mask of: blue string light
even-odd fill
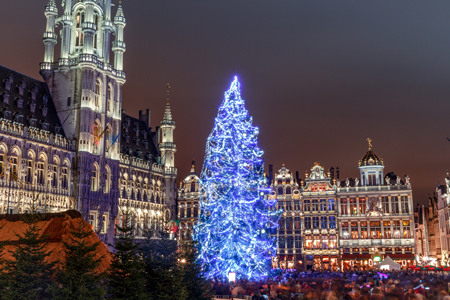
[[[202,192],[200,198],[200,216],[194,230],[194,239],[199,242],[199,259],[202,264],[206,277],[226,279],[229,272],[235,272],[237,279],[245,278],[253,280],[259,280],[267,276],[271,262],[271,257],[276,255],[276,240],[269,235],[278,227],[278,221],[281,211],[275,210],[277,201],[267,199],[268,189],[267,180],[264,175],[264,163],[261,157],[263,153],[257,145],[258,128],[252,125],[252,119],[245,107],[245,102],[241,97],[240,84],[236,76],[229,89],[225,93],[224,100],[219,109],[213,129],[207,140],[203,169],[200,176]]]

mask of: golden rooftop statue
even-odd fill
[[[367,138],[366,141],[368,142],[369,150],[369,152],[372,148],[372,142],[371,144],[372,140],[369,138]]]

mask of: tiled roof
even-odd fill
[[[152,132],[151,130],[144,121],[138,119],[128,115],[126,113],[122,113],[122,128],[123,126],[121,137],[121,153],[130,156],[142,159],[146,161],[156,162],[160,155],[157,145],[154,140],[155,140],[156,132]]]
[[[64,256],[64,252],[63,241],[70,242],[71,235],[70,231],[79,229],[81,224],[85,224],[88,229],[93,227],[86,222],[78,211],[70,210],[65,212],[57,213],[40,214],[37,225],[41,230],[39,234],[47,236],[48,244],[44,247],[52,253],[46,259],[46,261],[55,262],[59,264]],[[15,249],[18,242],[18,235],[22,236],[29,227],[23,220],[23,215],[13,214],[15,215],[0,215],[0,241],[5,243],[2,253],[0,250],[3,259],[13,259],[12,253]],[[105,244],[99,240],[98,236],[94,232],[90,236],[86,238],[87,244],[92,245],[100,241],[94,259],[101,259],[101,262],[97,269],[98,272],[103,272],[108,269],[113,257]]]
[[[53,134],[57,133],[64,136],[64,133],[49,91],[46,83],[35,79],[0,65],[0,118],[6,119],[23,125],[29,127],[33,127],[47,131]]]

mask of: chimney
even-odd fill
[[[269,164],[269,182],[271,183],[273,180],[273,165],[271,164]]]
[[[149,129],[150,127],[150,109],[146,109],[146,113],[144,114],[142,110],[139,111],[139,120],[143,121],[147,126]]]
[[[334,179],[334,169],[332,166],[330,169],[331,179]]]
[[[339,180],[340,179],[339,176],[339,167],[337,167],[336,170],[336,179]]]
[[[301,184],[300,183],[299,171],[296,171],[295,175],[297,183]]]

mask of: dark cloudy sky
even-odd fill
[[[326,168],[340,166],[341,178],[358,176],[358,162],[367,150],[366,137],[373,138],[374,152],[384,159],[387,172],[393,171],[401,175],[408,174],[411,178],[415,202],[427,202],[427,193],[432,193],[438,181],[443,183],[446,169],[450,167],[450,144],[445,138],[450,135],[450,1],[426,1],[371,1],[233,0],[221,1],[175,0],[165,1],[123,0],[124,12],[127,19],[125,65],[128,76],[123,95],[123,106],[129,113],[137,116],[138,109],[152,109],[152,127],[156,126],[163,116],[166,81],[172,85],[172,111],[176,122],[177,164],[180,180],[189,172],[190,162],[195,157],[199,168],[203,159],[205,143],[224,93],[236,73],[240,78],[247,107],[260,131],[260,147],[265,151],[264,160],[278,170],[283,162],[293,171],[300,170],[301,177],[317,160]],[[46,0],[2,0],[1,23],[0,64],[39,79],[38,63],[42,61],[44,49],[41,40],[45,25],[44,8]]]

